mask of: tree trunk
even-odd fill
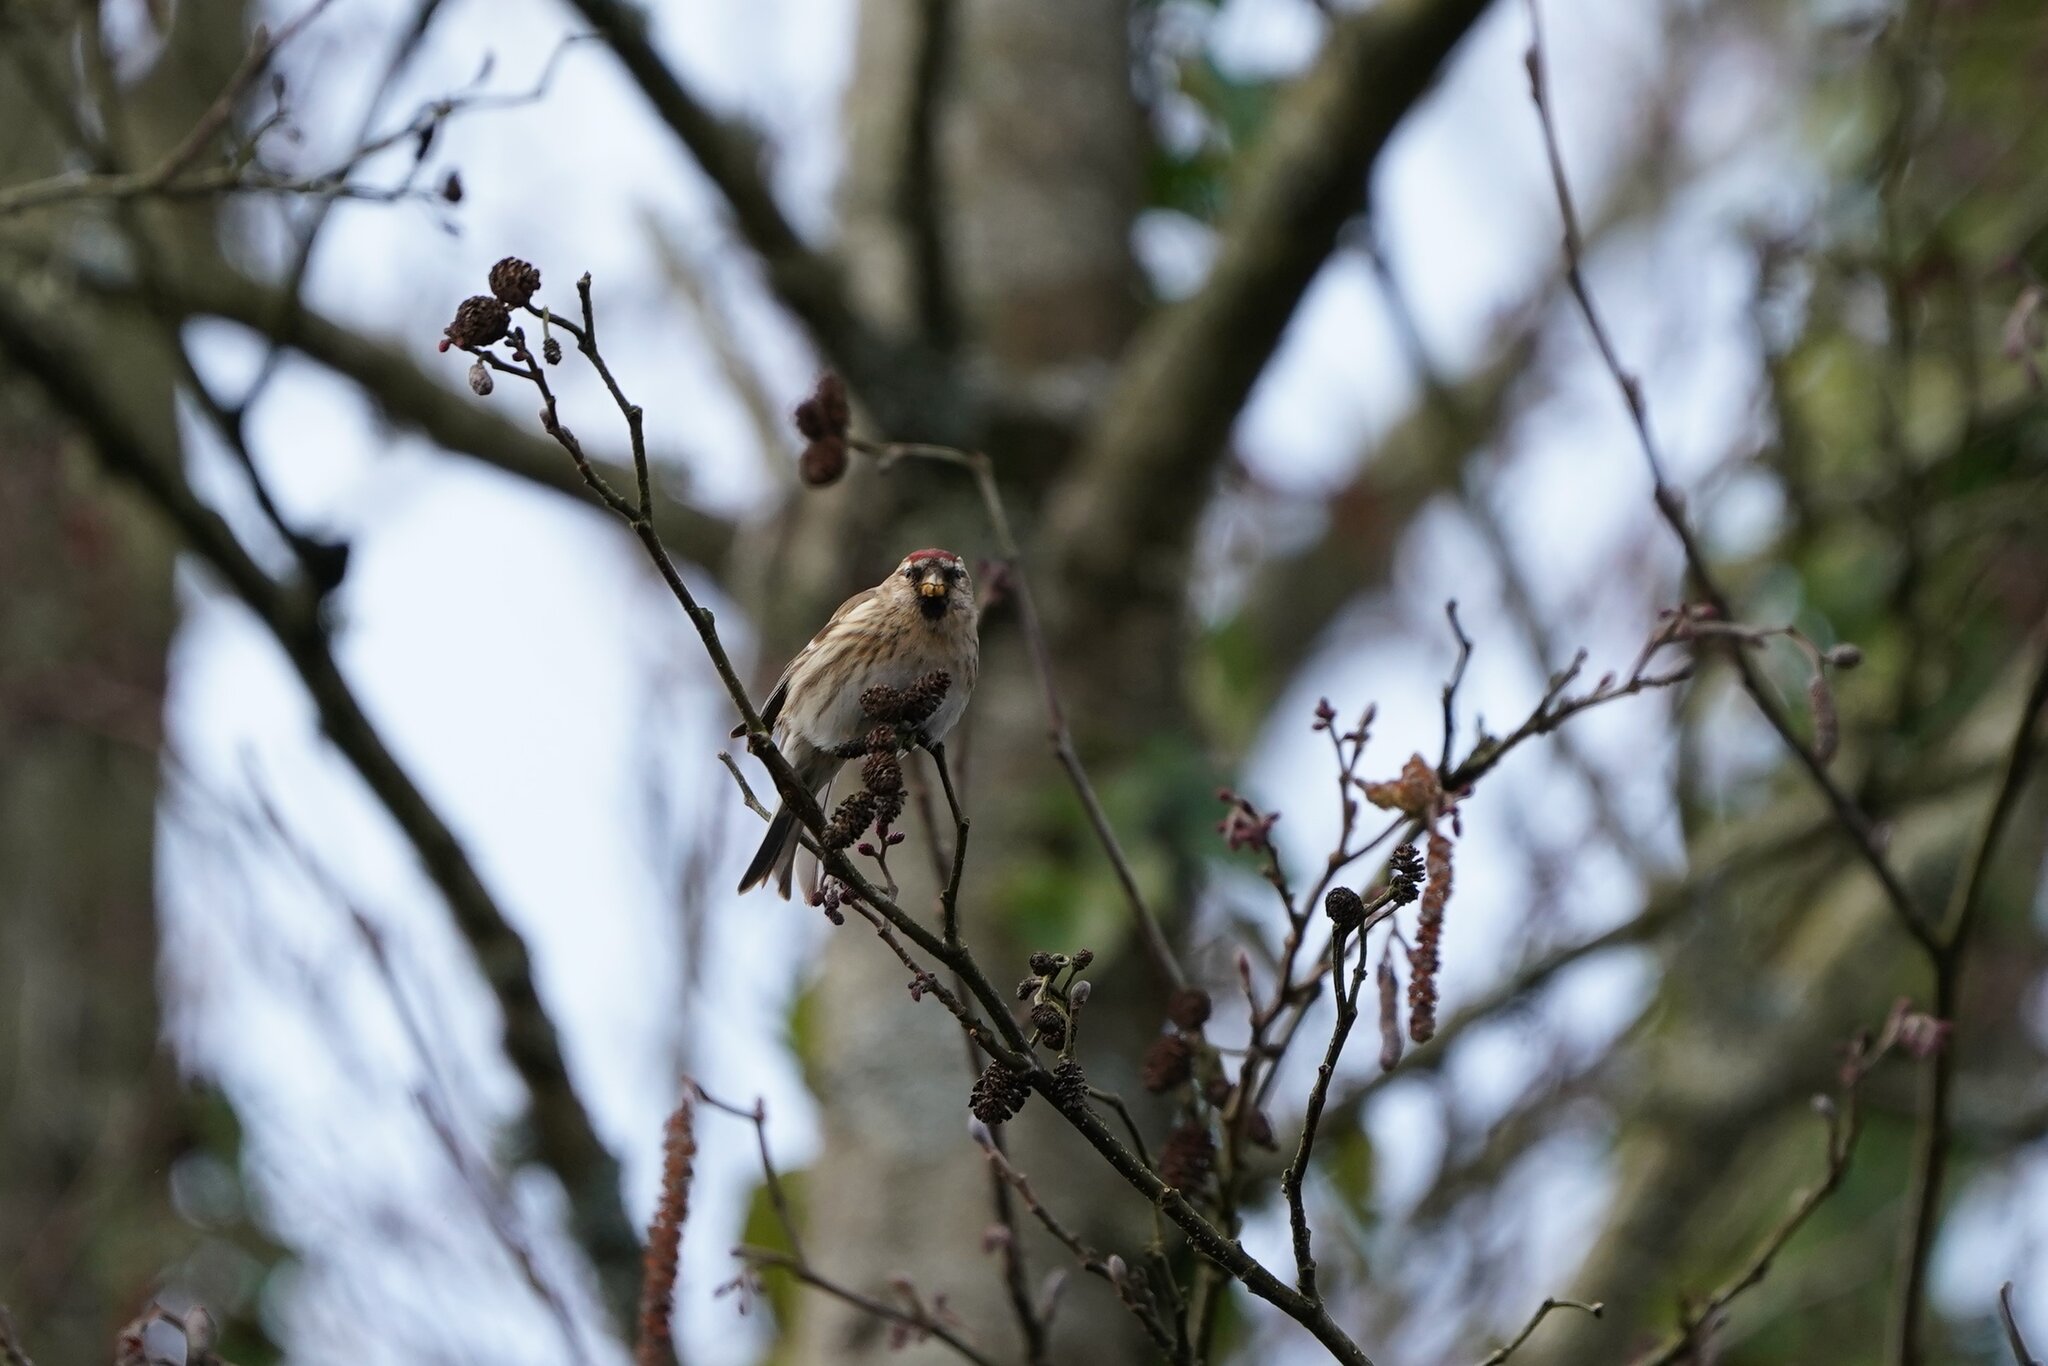
[[[186,1158],[235,1162],[235,1123],[222,1103],[186,1086],[162,1038],[153,880],[166,653],[175,627],[172,542],[155,518],[100,485],[89,456],[21,378],[0,373],[0,924],[0,1303],[10,1307],[32,1353],[52,1362],[107,1360],[115,1332],[161,1289],[208,1294],[226,1324],[249,1309],[187,1259],[204,1236],[174,1208],[171,1176]],[[216,93],[243,46],[239,6],[187,6],[158,66],[123,95],[133,155],[154,156],[190,126]],[[31,29],[24,18],[4,35],[12,78],[1,82],[0,184],[38,178],[70,165],[68,132],[52,123],[50,93],[68,85],[75,34]],[[156,330],[101,316],[91,328],[98,363],[121,378],[119,394],[152,424],[174,423],[172,358]],[[29,215],[6,225],[16,248],[110,225],[94,207]]]
[[[1143,127],[1131,94],[1125,9],[1088,0],[1021,5],[989,0],[914,5],[876,1],[863,10],[848,117],[851,134],[844,242],[861,301],[883,323],[957,343],[986,361],[1001,392],[1099,385],[1139,317],[1141,288],[1127,242],[1142,190]],[[856,920],[833,933],[812,1017],[823,1023],[803,1051],[823,1112],[824,1144],[809,1184],[807,1249],[834,1274],[885,1297],[898,1272],[947,1305],[1000,1358],[1023,1359],[1001,1255],[977,1253],[993,1217],[989,1171],[966,1135],[970,1065],[957,1027],[933,1001],[912,1002],[903,968]],[[983,623],[983,673],[972,707],[949,749],[975,823],[963,917],[982,962],[1021,978],[1031,949],[1098,952],[1081,1056],[1103,1083],[1135,1090],[1106,1060],[1138,1055],[1137,1031],[1157,1029],[1160,997],[1098,848],[1087,833],[1050,750],[1039,689],[1010,612],[998,606]],[[817,626],[842,592],[875,580],[907,549],[941,543],[975,559],[996,554],[986,516],[959,472],[909,463],[882,475],[858,468],[842,487],[799,500],[787,544],[806,557],[765,619],[775,663]],[[1120,766],[1184,717],[1179,661],[1185,611],[1178,585],[1159,585],[1093,612],[1123,646],[1061,656],[1060,683],[1099,781],[1114,786]],[[1057,1194],[1058,1213],[1092,1242],[1135,1263],[1150,1232],[1143,1202],[1036,1105],[1006,1127],[1018,1164]],[[1134,1323],[1100,1281],[1085,1277],[1025,1219],[1031,1297],[1055,1268],[1069,1273],[1047,1360],[1129,1362],[1148,1354]],[[1028,559],[1044,490],[1074,449],[1072,428],[1049,422],[990,448]],[[804,1300],[788,1360],[842,1363],[903,1359],[872,1320],[814,1296]],[[907,907],[931,906],[935,888],[922,828],[910,819],[911,840],[891,857]],[[1042,557],[1032,562],[1039,607],[1056,626],[1073,615],[1062,584],[1047,576]],[[918,71],[930,64],[949,73],[943,89],[920,91]],[[918,151],[919,110],[931,109],[929,153]],[[949,245],[951,259],[936,267],[927,253],[934,240]]]

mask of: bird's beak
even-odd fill
[[[943,598],[947,592],[947,585],[943,577],[935,574],[922,579],[918,586],[918,592],[923,598],[930,599]]]

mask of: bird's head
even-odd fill
[[[936,623],[954,614],[972,616],[974,601],[972,583],[964,563],[958,555],[942,549],[923,549],[912,552],[902,560],[888,581],[889,591],[912,601],[926,620]]]

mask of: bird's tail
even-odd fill
[[[790,898],[795,859],[800,846],[799,838],[800,826],[796,813],[785,803],[777,812],[770,822],[763,840],[740,882],[738,892],[744,893],[767,883],[772,876],[776,881],[778,894],[785,900]]]

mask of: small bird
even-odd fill
[[[941,670],[950,676],[950,688],[923,728],[924,737],[936,747],[951,730],[966,707],[978,673],[978,610],[968,571],[959,555],[943,549],[921,549],[908,554],[882,582],[849,598],[786,667],[761,712],[778,749],[821,803],[844,759],[835,752],[858,741],[873,728],[858,700],[866,689],[880,685],[903,689],[928,673]],[[781,897],[789,898],[799,840],[798,815],[785,804],[771,820],[765,838],[738,886],[743,893],[774,878]]]

